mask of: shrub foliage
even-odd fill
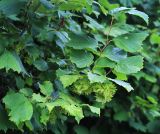
[[[159,87],[156,83],[157,81],[156,77],[160,74],[159,61],[158,55],[160,51],[159,46],[160,38],[158,29],[160,22],[153,13],[159,13],[158,9],[154,8],[158,1],[148,1],[148,3],[144,3],[140,0],[117,0],[115,3],[105,0],[17,0],[0,0],[0,74],[1,78],[0,87],[0,130],[7,133],[11,130],[25,132],[31,132],[35,133],[40,132],[50,131],[56,134],[74,133],[83,134],[93,133],[97,134],[106,132],[105,128],[101,123],[112,127],[106,131],[113,133],[117,133],[117,128],[123,128],[118,132],[124,133],[132,129],[136,132],[144,132],[157,133],[159,128],[157,126],[159,122],[158,118],[160,115],[157,95]],[[149,18],[148,13],[154,20],[149,25]],[[123,123],[127,126],[126,130],[122,127]],[[136,10],[133,6],[138,5]],[[88,125],[85,125],[86,121]]]

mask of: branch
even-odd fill
[[[101,51],[101,55],[102,53],[107,46],[112,40],[109,40],[109,36],[112,29],[114,19],[113,15],[112,17],[109,30],[107,34],[107,38],[106,45],[99,51]]]

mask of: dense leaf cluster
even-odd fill
[[[160,60],[157,56],[160,52],[159,46],[160,38],[158,29],[160,22],[153,13],[159,14],[159,10],[153,7],[159,2],[155,0],[144,3],[140,0],[117,0],[114,2],[107,0],[4,0],[0,0],[0,97],[0,129],[3,132],[17,131],[31,133],[47,132],[58,134],[74,133],[81,134],[89,133],[96,134],[106,133],[106,124],[108,127],[107,132],[112,133],[126,133],[133,130],[135,133],[142,132],[159,133],[157,126],[159,122],[158,118],[160,117],[158,99],[159,86],[156,83],[160,70],[159,66]],[[149,25],[149,18],[147,13],[155,20]],[[133,8],[133,4],[139,8]]]

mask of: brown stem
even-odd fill
[[[112,17],[109,30],[107,36],[107,42],[109,42],[109,35],[112,29],[114,19],[113,15]]]
[[[109,35],[112,29],[114,19],[113,15],[112,17],[109,30],[107,34],[107,39],[106,44],[100,51],[101,53],[100,56],[104,50],[107,46],[112,40],[109,40]]]
[[[101,55],[106,47],[107,47],[109,43],[113,41],[114,40],[109,40],[109,36],[112,29],[114,19],[113,15],[112,17],[109,30],[107,34],[107,39],[106,44],[100,51],[100,57]],[[112,71],[112,69],[110,69],[109,72],[108,71],[106,75],[110,74]]]
[[[109,43],[113,41],[114,40],[109,40],[106,44],[101,50],[101,54],[102,53]]]
[[[107,72],[106,76],[112,72],[112,69],[111,69]]]

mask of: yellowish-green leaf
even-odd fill
[[[71,85],[81,77],[78,75],[62,75],[61,77],[60,75],[60,80],[62,83],[64,87],[65,88]]]

